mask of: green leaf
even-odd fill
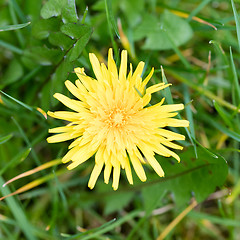
[[[33,25],[32,30],[32,34],[35,38],[40,39],[44,39],[48,37],[51,32],[56,32],[60,29],[60,25],[61,19],[56,17],[54,18],[46,19],[42,19],[38,21],[34,24]]]
[[[73,47],[67,54],[67,60],[71,62],[77,59],[80,55],[82,51],[88,42],[92,33],[92,29],[90,26],[81,24],[67,23],[61,27],[61,31],[65,34],[72,38],[76,40],[76,42],[73,46]]]
[[[10,84],[15,82],[22,77],[24,72],[21,64],[17,59],[13,59],[13,60],[9,65],[7,69],[2,78],[2,84],[0,84],[1,87],[6,86]]]
[[[161,179],[161,182],[156,183],[156,184],[161,192],[163,188],[173,193],[175,201],[178,206],[182,206],[187,204],[190,200],[193,194],[194,195],[198,203],[206,199],[211,193],[215,191],[217,186],[222,186],[226,179],[228,173],[228,169],[226,161],[220,155],[211,153],[210,151],[199,147],[197,150],[199,158],[195,158],[195,152],[193,147],[189,147],[184,153],[179,154],[182,162],[171,161],[157,155],[156,157],[161,165],[165,172],[166,177]]]
[[[64,86],[63,83],[64,82],[66,81],[70,71],[72,71],[73,67],[71,63],[65,58],[58,67],[52,78],[52,94],[56,92],[62,92],[63,86]],[[58,101],[50,96],[52,101],[53,105],[56,105],[54,104],[59,102]],[[49,91],[46,93],[49,98]],[[46,99],[48,99],[47,97]],[[47,107],[46,109],[48,109]]]
[[[134,40],[138,40],[146,38],[145,42],[142,49],[157,50],[164,50],[172,48],[172,43],[169,42],[169,36],[177,47],[184,44],[192,38],[193,32],[190,26],[187,21],[175,15],[168,11],[164,11],[162,15],[160,20],[155,16],[151,14],[145,14],[142,23],[135,29],[134,34]]]
[[[78,20],[78,18],[76,8],[75,0],[68,0],[68,2],[66,6],[62,9],[62,19],[64,23],[69,23],[74,22],[75,24]]]
[[[53,93],[52,89],[52,85],[51,81],[50,81],[46,83],[43,88],[41,92],[41,108],[44,109],[50,109],[50,106],[52,100],[53,102],[53,97],[52,97],[55,92],[55,89]]]
[[[72,67],[73,67],[71,63],[70,63],[66,60],[64,60],[59,66],[56,71],[55,74],[54,78],[52,79],[55,79],[59,81],[59,78],[61,82],[65,81],[66,80],[68,75],[71,70],[72,72]]]
[[[2,144],[6,142],[12,138],[13,134],[8,134],[8,135],[0,137],[0,144]]]
[[[78,20],[78,18],[76,8],[75,0],[50,0],[42,7],[41,12],[41,16],[45,19],[49,19],[49,18],[58,16],[62,15],[62,20],[64,23],[68,23],[72,22],[76,23]]]
[[[79,39],[86,34],[86,32],[92,31],[91,27],[90,26],[78,23],[76,24],[72,23],[68,23],[61,26],[61,31],[65,34],[72,38],[73,39]]]
[[[42,18],[47,19],[53,17],[55,17],[61,15],[62,11],[62,8],[65,6],[67,6],[68,2],[67,0],[49,0],[49,1],[45,3],[45,4],[42,8],[40,13]]]
[[[20,29],[25,27],[29,25],[31,22],[28,22],[26,23],[13,25],[3,26],[0,27],[0,32],[4,31],[8,31]]]
[[[142,190],[142,194],[144,203],[144,207],[147,212],[150,210],[152,211],[153,209],[157,208],[159,203],[165,195],[165,194],[167,190],[163,188],[159,188],[158,184],[154,184],[154,185],[146,187],[145,186]]]
[[[132,1],[127,0],[123,0],[119,2],[121,10],[124,12],[124,13],[128,22],[128,23],[130,27],[134,27],[140,22],[142,15],[142,14],[144,11],[144,6],[145,2],[144,0]]]
[[[170,35],[168,31],[164,31],[165,35],[166,36],[168,41],[170,44],[172,49],[175,51],[179,58],[182,62],[186,68],[190,69],[191,67],[190,63],[188,61],[184,56],[181,51],[180,51],[178,47],[175,43],[175,39]]]
[[[42,65],[55,65],[63,58],[64,54],[60,49],[50,49],[45,46],[43,47],[38,46],[31,49],[32,58],[37,62]]]
[[[85,32],[87,33],[81,37],[74,46],[69,52],[67,55],[68,58],[70,62],[71,62],[77,59],[81,54],[83,50],[87,44],[89,40],[92,33],[91,31],[87,31],[89,32]]]
[[[127,192],[129,193],[122,192],[124,193],[118,193],[110,195],[107,199],[104,199],[105,206],[106,206],[104,210],[104,214],[108,215],[112,213],[122,209],[131,201],[134,196],[134,193],[132,192]]]
[[[68,36],[67,36],[61,32],[53,32],[52,34],[51,32],[48,39],[49,41],[52,45],[60,47],[62,49],[68,50],[74,43],[75,41]]]

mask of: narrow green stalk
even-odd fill
[[[15,119],[15,118],[12,117],[12,119],[17,127],[22,136],[24,140],[28,146],[28,148],[31,148],[32,149],[31,153],[35,162],[37,165],[38,166],[42,165],[41,164],[41,162],[40,162],[38,157],[33,147],[28,138],[24,132],[22,128],[19,124]]]
[[[15,12],[13,5],[13,4],[12,0],[10,0],[9,3],[9,9],[10,13],[13,23],[14,24],[18,24],[18,22]],[[16,30],[15,32],[19,43],[22,48],[23,48],[25,44],[25,40],[21,32],[22,31]]]
[[[108,28],[111,40],[113,46],[114,52],[117,57],[118,54],[117,45],[115,41],[114,42],[114,38],[111,25],[110,16],[110,10],[112,11],[112,9],[110,9],[110,3],[108,0],[103,0],[105,1],[106,17],[107,15]]]
[[[88,6],[87,6],[84,12],[83,17],[81,23],[84,24],[85,22],[86,17],[88,12]]]
[[[24,54],[23,53],[23,50],[15,46],[1,40],[0,41],[0,47],[6,48],[7,49],[11,51],[20,55]]]

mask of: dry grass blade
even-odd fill
[[[193,19],[193,20],[198,22],[209,26],[215,29],[216,31],[217,29],[215,26],[208,22],[198,17],[195,16],[191,18]],[[171,10],[171,12],[178,16],[183,17],[181,18],[186,18],[186,20],[189,16],[189,14],[179,11],[173,10]]]
[[[44,164],[40,166],[28,171],[21,174],[13,178],[6,182],[3,186],[4,187],[10,183],[11,183],[19,179],[33,174],[40,171],[61,163],[61,160],[59,159],[55,160],[54,160]]]
[[[191,204],[178,215],[165,229],[159,236],[157,239],[158,240],[163,240],[170,232],[184,217],[195,207],[196,207],[198,203],[195,201],[197,200],[193,200]]]
[[[43,177],[33,181],[18,189],[14,192],[0,198],[0,201],[4,200],[4,199],[14,195],[22,193],[31,189],[49,180],[50,179],[54,178],[56,176],[60,175],[67,170],[64,169],[59,171],[54,174],[49,174]]]

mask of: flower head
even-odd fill
[[[148,106],[151,99],[151,94],[169,86],[170,84],[159,83],[146,88],[146,86],[153,74],[154,68],[143,81],[141,76],[144,66],[144,62],[139,63],[133,74],[132,69],[132,65],[130,65],[130,70],[127,76],[127,51],[123,50],[121,54],[121,60],[119,73],[113,58],[112,49],[109,49],[108,60],[108,69],[104,63],[100,63],[93,53],[89,54],[90,60],[96,79],[94,79],[86,75],[83,68],[75,68],[75,72],[79,78],[74,84],[68,80],[64,83],[68,89],[78,100],[71,99],[59,93],[55,93],[54,97],[75,112],[66,111],[48,112],[50,116],[68,121],[68,125],[61,127],[54,128],[49,130],[50,133],[59,133],[46,139],[49,143],[60,142],[72,139],[75,140],[69,145],[69,150],[62,160],[65,163],[70,162],[67,168],[71,170],[86,161],[95,154],[95,164],[88,184],[89,188],[93,188],[103,168],[104,168],[104,180],[107,184],[113,170],[113,181],[112,185],[114,190],[118,189],[121,168],[125,169],[126,175],[130,184],[133,184],[131,169],[131,164],[141,181],[146,181],[146,176],[142,164],[150,164],[160,177],[164,177],[164,172],[158,162],[154,157],[155,153],[167,157],[173,156],[178,162],[180,160],[179,156],[168,148],[182,149],[182,147],[172,142],[175,140],[183,140],[186,138],[182,135],[163,128],[168,126],[177,127],[187,127],[190,123],[186,120],[180,120],[172,117],[177,115],[176,111],[184,109],[184,104],[179,104],[163,105],[164,98],[158,103],[152,106]]]

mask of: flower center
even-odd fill
[[[123,110],[119,109],[114,109],[110,111],[107,118],[106,122],[108,123],[109,127],[121,127],[126,124],[126,117],[127,119],[126,115]]]
[[[114,114],[113,117],[113,122],[116,124],[121,124],[123,120],[123,114],[122,113],[118,113],[118,112]]]

